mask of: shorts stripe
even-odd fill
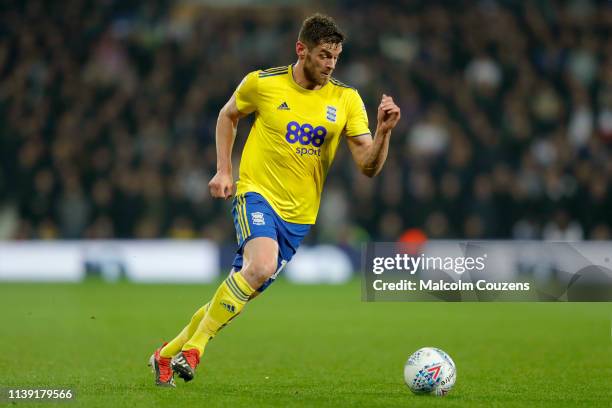
[[[235,207],[233,209],[234,217],[234,221],[236,228],[236,235],[238,244],[240,244],[240,243],[242,239],[242,227],[240,223],[240,219],[238,218],[237,203],[236,201]]]
[[[237,196],[236,213],[236,215],[240,229],[240,232],[241,238],[238,242],[244,241],[247,237],[245,233],[245,226],[244,226],[240,207],[241,205],[241,196]]]
[[[236,214],[238,218],[238,222],[240,223],[240,228],[242,235],[242,240],[244,241],[247,237],[246,231],[246,227],[244,224],[244,220],[242,217],[242,196],[237,197],[238,201],[238,205],[236,205]]]
[[[246,212],[246,202],[245,195],[242,195],[242,208],[243,220],[245,227],[246,231],[246,235],[245,239],[251,235],[250,226],[248,222],[248,220]]]

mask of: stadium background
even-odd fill
[[[461,2],[429,2],[405,1],[382,6],[369,2],[340,2],[322,9],[334,15],[350,37],[334,76],[358,88],[369,110],[371,126],[375,126],[375,108],[382,92],[394,95],[402,109],[402,121],[394,132],[389,159],[381,176],[372,180],[358,174],[344,145],[328,179],[318,224],[309,241],[355,243],[365,240],[395,240],[406,229],[417,226],[433,238],[487,238],[610,239],[612,219],[610,144],[612,140],[612,74],[611,9],[608,1],[527,2],[501,1]],[[204,2],[69,1],[60,3],[36,1],[3,1],[1,7],[0,78],[2,237],[11,239],[204,237],[231,244],[235,238],[226,203],[211,200],[206,185],[215,170],[214,128],[219,110],[247,71],[295,62],[294,44],[301,20],[313,9],[294,5],[248,7],[210,7]],[[250,122],[243,120],[234,152],[235,171]]]
[[[608,1],[336,1],[307,6],[297,1],[64,1],[5,1],[0,4],[0,279],[21,280],[8,259],[26,261],[34,279],[46,279],[62,267],[61,244],[86,245],[92,242],[181,244],[212,245],[220,249],[219,270],[226,269],[235,237],[228,203],[211,199],[206,186],[215,169],[214,128],[218,111],[247,71],[293,63],[295,38],[302,19],[317,10],[333,15],[349,36],[334,77],[359,89],[374,127],[376,105],[383,92],[393,95],[402,110],[402,119],[392,136],[389,158],[381,175],[371,180],[359,174],[343,144],[327,181],[318,222],[306,243],[312,248],[323,243],[355,253],[363,242],[418,238],[422,232],[430,239],[482,239],[611,240],[612,213],[610,144],[612,139],[612,7]],[[401,367],[409,353],[426,344],[447,349],[459,366],[459,383],[443,406],[609,406],[612,351],[609,304],[360,304],[359,284],[299,286],[280,281],[212,346],[198,381],[173,394],[153,389],[143,363],[160,340],[167,339],[214,290],[215,285],[140,285],[130,282],[106,283],[93,278],[80,284],[0,283],[1,372],[0,386],[73,386],[82,406],[138,406],[191,404],[269,406],[397,406],[415,402],[402,384]],[[71,265],[115,280],[114,261],[105,254],[93,256],[101,265]],[[251,122],[241,121],[234,151],[234,172]],[[19,253],[17,249],[49,243],[52,252]],[[418,399],[420,406],[435,406],[440,401]]]

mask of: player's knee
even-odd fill
[[[258,259],[251,262],[248,266],[245,271],[245,278],[252,284],[254,288],[257,288],[264,284],[276,271],[277,263],[275,260]]]

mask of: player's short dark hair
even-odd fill
[[[313,48],[320,44],[325,43],[337,44],[345,41],[346,36],[340,29],[334,20],[334,19],[329,16],[317,13],[305,19],[299,33],[298,40],[306,44],[309,48]]]

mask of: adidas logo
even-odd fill
[[[277,109],[280,110],[290,110],[290,109],[287,103],[285,102],[284,102],[280,105],[279,105]]]
[[[225,309],[231,313],[235,313],[235,306],[231,304],[225,302],[221,302],[221,304]]]

